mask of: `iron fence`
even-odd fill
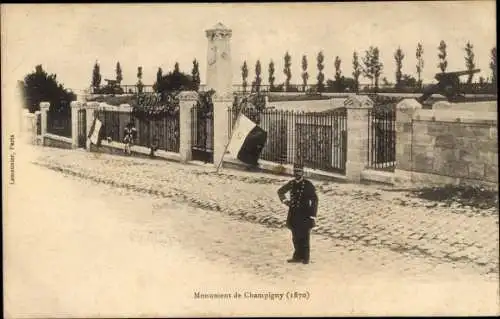
[[[179,114],[168,115],[162,118],[155,119],[141,118],[134,118],[130,112],[103,110],[98,110],[98,116],[102,123],[102,137],[111,139],[112,141],[123,142],[125,128],[128,123],[132,122],[136,128],[137,132],[137,137],[135,141],[136,145],[149,148],[153,147],[157,149],[179,153],[180,137]]]
[[[86,114],[86,109],[79,109],[78,112],[78,147],[85,147],[86,145],[87,134],[87,130],[86,123],[87,125]]]
[[[107,110],[100,110],[96,113],[98,113],[98,117],[102,124],[101,131],[100,133],[103,138],[108,139],[119,142],[123,140],[123,135],[120,124],[120,114],[129,114],[124,112],[111,111]]]
[[[347,121],[346,110],[343,108],[328,112],[319,113],[311,112],[299,112],[280,110],[271,110],[267,109],[261,112],[248,108],[241,111],[247,117],[267,132],[267,142],[261,154],[261,159],[284,165],[299,162],[309,168],[345,174],[345,166],[347,151]],[[229,136],[230,137],[238,115],[238,108],[229,108],[228,125]]]
[[[71,115],[71,110],[61,111],[49,110],[47,113],[47,132],[53,134],[60,136],[71,138],[72,134]]]
[[[139,88],[137,85],[120,85],[120,86],[124,92],[124,94],[137,94],[141,92],[144,93],[153,93],[154,91],[154,86],[152,85],[143,85],[140,91]]]
[[[135,119],[136,126],[138,134],[137,144],[146,147],[152,147],[170,152],[178,153],[180,145],[180,138],[179,115],[177,114],[166,116],[160,119]]]
[[[369,110],[368,123],[368,167],[373,169],[382,170],[394,171],[396,158],[396,135],[395,131],[396,119],[396,112],[394,107],[389,108],[376,108]]]
[[[192,153],[193,160],[198,160],[206,162],[213,162],[213,149],[214,133],[213,112],[205,108],[198,106],[196,106],[191,109],[191,131]]]

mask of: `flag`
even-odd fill
[[[232,156],[247,164],[257,165],[259,157],[264,147],[267,140],[267,132],[262,129],[243,114],[240,114],[236,122],[230,142],[227,149]]]
[[[97,118],[96,119],[95,117],[94,122],[90,130],[89,137],[92,144],[97,145],[99,140],[100,131],[102,127],[102,125],[101,121]]]

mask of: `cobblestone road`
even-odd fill
[[[12,316],[57,314],[62,317],[95,315],[112,316],[127,314],[155,316],[197,314],[274,315],[419,314],[498,314],[498,277],[485,274],[485,268],[470,262],[447,261],[408,251],[394,251],[383,245],[367,245],[360,240],[332,238],[327,232],[312,237],[312,263],[308,265],[289,265],[284,261],[291,254],[290,233],[257,217],[251,224],[237,213],[240,209],[250,210],[249,215],[284,218],[283,206],[263,205],[259,211],[249,203],[252,197],[262,196],[260,201],[274,203],[275,190],[284,180],[262,174],[251,174],[235,171],[226,171],[215,177],[208,168],[155,161],[50,149],[38,149],[36,170],[18,165],[18,175],[36,179],[37,183],[17,184],[23,189],[10,198],[10,205],[17,204],[18,209],[5,218],[8,263],[5,301]],[[262,300],[221,301],[213,300],[193,301],[192,295],[197,289],[206,292],[246,291],[265,292],[308,291],[312,297],[306,301],[271,302]],[[352,192],[380,192],[378,203],[391,195],[371,187],[348,185],[324,187],[320,198],[325,201],[324,190],[347,191],[334,205],[346,197],[355,203],[365,200],[352,198]],[[237,193],[244,194],[243,208],[239,208],[223,196],[222,191],[229,199]],[[476,211],[468,218],[487,218]],[[213,192],[215,197],[205,197],[207,190]],[[264,184],[255,185],[261,178],[267,178]],[[326,211],[323,205],[323,213],[335,214],[335,210]],[[50,196],[49,188],[59,190]],[[41,164],[54,170],[42,170]],[[372,215],[378,214],[376,205]],[[323,225],[330,221],[324,217]]]
[[[499,246],[498,213],[496,209],[483,210],[460,206],[444,207],[436,203],[412,197],[408,192],[384,189],[379,186],[328,183],[315,181],[319,196],[318,222],[314,232],[325,236],[350,247],[372,247],[388,249],[399,253],[426,257],[441,262],[449,262],[459,267],[463,265],[475,267],[480,273],[498,277]],[[213,168],[162,161],[117,156],[79,151],[40,148],[36,163],[49,168],[116,186],[172,198],[198,207],[217,211],[249,221],[279,228],[283,228],[287,210],[279,201],[275,191],[285,182],[288,178],[261,173],[253,173],[234,170],[221,170],[217,175]]]

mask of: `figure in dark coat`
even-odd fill
[[[302,165],[295,164],[294,167],[294,174],[295,178],[287,183],[278,190],[279,200],[289,207],[286,225],[291,231],[293,244],[295,250],[293,256],[288,262],[301,262],[308,265],[310,258],[310,231],[315,225],[315,220],[317,212],[318,199],[314,185],[308,180],[303,178],[303,169]],[[289,193],[289,201],[284,194]]]

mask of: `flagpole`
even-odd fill
[[[235,123],[233,123],[231,133],[227,143],[226,143],[224,151],[218,164],[216,170],[216,172],[217,174],[223,162],[223,159],[227,151],[227,149],[231,141],[232,137],[234,133],[234,128],[239,119],[239,117],[243,109],[242,104],[243,106],[243,99],[241,103],[240,102],[240,107],[238,111]],[[232,111],[231,114],[232,116]]]

